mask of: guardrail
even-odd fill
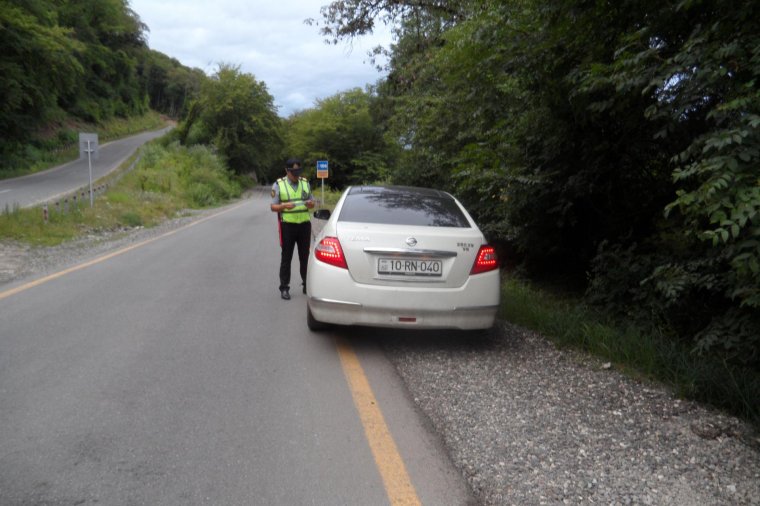
[[[89,201],[90,191],[89,184],[71,192],[69,192],[58,196],[53,200],[45,202],[41,205],[41,211],[45,222],[47,222],[51,208],[54,208],[54,212],[61,213],[67,213],[71,210],[80,206],[85,202]],[[139,154],[125,170],[117,171],[117,174],[110,174],[100,179],[101,182],[93,186],[93,198],[104,193],[111,186],[115,184],[125,175],[133,170],[141,158]],[[102,181],[107,180],[107,182]]]

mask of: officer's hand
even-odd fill
[[[286,209],[291,209],[295,207],[295,204],[292,202],[287,202],[289,203],[285,203],[284,205]]]
[[[310,201],[306,201],[305,204],[307,208],[312,209],[315,205],[314,201],[312,200]]]

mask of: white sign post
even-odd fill
[[[322,198],[321,203],[324,207],[324,181],[328,176],[329,172],[328,165],[328,160],[317,161],[317,178],[322,179]]]
[[[92,158],[98,159],[98,135],[91,133],[80,133],[79,135],[80,153],[80,159],[84,157],[84,153],[87,153],[89,172],[89,183],[90,207],[92,208],[94,204],[92,171]]]

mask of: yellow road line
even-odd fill
[[[383,480],[387,495],[392,505],[421,505],[420,501],[408,475],[402,458],[386,424],[384,418],[356,354],[344,341],[340,340],[336,344],[343,369],[364,429],[370,447]]]
[[[5,291],[0,292],[0,300],[61,277],[66,275],[105,261],[128,252],[177,233],[181,231],[219,216],[235,209],[246,203],[242,203],[235,206],[216,213],[183,226],[179,228],[121,249],[60,271],[44,277]]]

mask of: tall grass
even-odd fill
[[[204,146],[182,147],[175,143],[165,147],[157,143],[151,143],[143,149],[141,161],[137,168],[125,178],[130,187],[135,190],[173,196],[182,201],[184,205],[195,208],[213,206],[241,194],[242,187],[228,170],[221,159]]]
[[[322,186],[315,184],[312,188],[312,192],[315,199],[321,207],[330,209],[334,208],[343,192],[338,190],[334,190],[326,186],[324,189],[324,199],[323,197]]]
[[[175,143],[168,146],[155,142],[142,147],[142,158],[134,169],[122,177],[103,194],[96,198],[93,209],[89,207],[89,201],[73,206],[66,212],[59,212],[49,208],[48,221],[44,221],[42,208],[9,209],[0,212],[0,239],[11,239],[37,245],[55,245],[88,233],[141,226],[154,226],[186,209],[195,209],[218,205],[241,194],[242,188],[218,157],[205,147],[184,148]]]
[[[542,333],[561,346],[569,346],[591,353],[611,362],[631,374],[664,382],[683,397],[708,403],[748,420],[760,428],[760,372],[727,361],[715,355],[701,355],[693,351],[687,344],[679,342],[657,330],[647,331],[630,325],[624,326],[613,324],[578,299],[556,296],[512,277],[502,285],[503,302],[501,312],[502,318]]]

